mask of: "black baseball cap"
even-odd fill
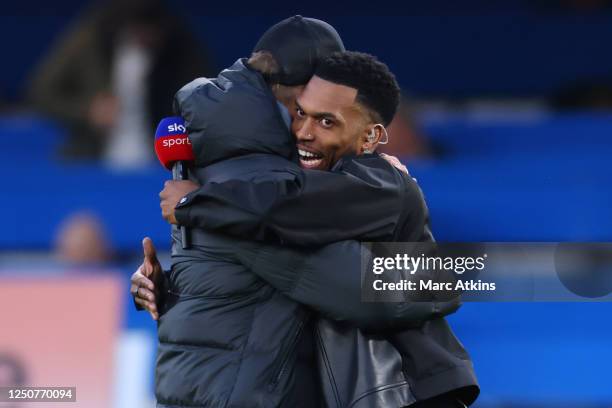
[[[255,46],[252,52],[263,51],[269,51],[280,65],[280,72],[276,78],[277,82],[284,85],[292,86],[305,84],[312,76],[319,60],[335,52],[346,51],[343,42],[336,30],[329,24],[321,20],[296,15],[277,23],[266,31]]]

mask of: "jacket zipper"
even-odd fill
[[[300,336],[302,330],[304,325],[303,319],[299,324],[296,330],[290,345],[283,354],[281,361],[281,363],[279,367],[278,372],[271,383],[270,382],[270,387],[273,388],[279,383],[287,367],[287,363],[289,359],[290,354],[296,346]]]

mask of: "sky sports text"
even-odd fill
[[[175,137],[164,139],[162,143],[163,147],[167,147],[169,148],[175,145],[191,145],[189,138],[185,136],[186,137],[175,138],[177,137]]]
[[[186,131],[185,125],[174,123],[173,124],[167,126],[169,132],[180,132],[185,133]]]

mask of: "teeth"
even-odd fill
[[[318,156],[310,152],[299,149],[298,150],[300,156],[307,157],[316,157]]]

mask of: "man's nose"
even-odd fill
[[[304,142],[309,141],[313,141],[314,140],[314,136],[312,130],[311,121],[309,120],[305,120],[297,130],[295,133],[298,141],[302,141]]]

